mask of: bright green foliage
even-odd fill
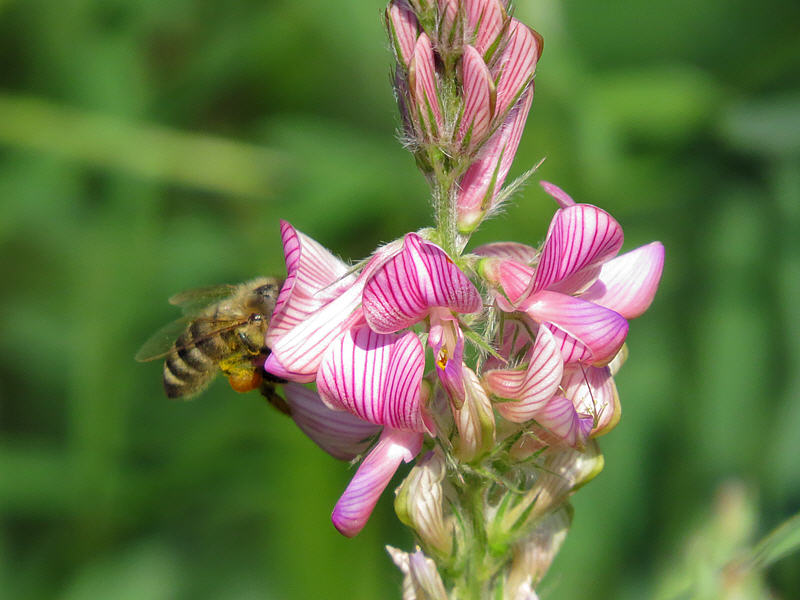
[[[255,394],[238,396],[220,382],[191,404],[168,402],[161,393],[159,365],[133,362],[139,344],[176,314],[165,300],[180,289],[281,272],[277,219],[282,218],[345,256],[364,256],[374,245],[429,222],[426,184],[394,137],[395,113],[388,76],[390,62],[377,0],[169,0],[4,0],[0,13],[0,311],[0,598],[95,599],[392,598],[400,583],[382,544],[411,547],[385,498],[358,540],[343,539],[329,523],[329,513],[352,472],[323,453]],[[607,467],[576,499],[576,521],[541,593],[544,598],[644,598],[656,593],[657,574],[709,508],[717,485],[731,478],[744,480],[760,497],[751,543],[796,512],[800,501],[800,178],[800,8],[795,0],[677,2],[517,0],[518,16],[545,36],[545,50],[537,69],[536,97],[511,178],[548,156],[534,176],[568,185],[573,198],[607,208],[626,228],[626,249],[657,238],[668,248],[662,288],[646,319],[634,322],[628,339],[632,362],[617,378],[625,412],[619,427],[602,441]],[[555,205],[537,186],[529,185],[503,215],[481,229],[474,242],[506,238],[534,244],[531,232],[543,231]],[[765,584],[784,598],[800,597],[800,565],[796,553],[770,566]]]

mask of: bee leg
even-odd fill
[[[278,394],[274,384],[265,380],[263,380],[258,390],[271,405],[284,414],[291,415],[291,408],[283,398]]]

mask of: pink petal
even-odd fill
[[[659,242],[653,242],[617,257],[603,265],[598,279],[587,291],[580,295],[581,298],[611,309],[619,313],[628,319],[636,318],[645,312],[652,302],[659,284],[664,264],[664,246]]]
[[[430,41],[426,33],[422,33],[417,40],[412,59],[409,66],[409,76],[410,88],[416,107],[416,113],[420,123],[424,128],[423,134],[430,140],[436,137],[443,128],[443,122],[436,84],[434,57]]]
[[[332,513],[332,522],[339,532],[348,537],[353,537],[363,529],[373,510],[380,496],[385,489],[401,462],[409,462],[420,452],[423,439],[423,434],[406,432],[385,428],[378,443],[360,465],[355,475],[338,501]]]
[[[536,341],[530,355],[528,368],[523,371],[517,370],[495,370],[487,372],[484,379],[487,390],[499,397],[518,400],[515,402],[496,403],[496,408],[503,417],[512,422],[524,422],[534,418],[536,413],[548,402],[558,389],[563,374],[563,362],[555,339],[547,329],[542,327],[537,335]]]
[[[574,446],[582,445],[591,430],[593,422],[592,417],[578,414],[571,401],[563,396],[556,395],[536,415],[536,421],[569,445]]]
[[[576,204],[572,198],[558,186],[546,181],[541,181],[540,184],[543,189],[552,197],[556,200],[561,208],[566,208]]]
[[[512,260],[507,260],[502,262],[499,268],[500,280],[500,284],[506,295],[513,305],[517,305],[526,298],[535,274],[535,270],[531,267]]]
[[[271,345],[271,353],[265,363],[265,370],[277,376],[300,383],[313,382],[322,357],[329,344],[343,332],[363,318],[360,312],[356,310],[361,299],[362,285],[355,284],[338,297],[297,325]]]
[[[515,242],[496,242],[480,246],[474,249],[472,253],[480,256],[501,258],[514,260],[527,265],[537,258],[538,254],[537,249],[527,245]]]
[[[612,429],[620,417],[618,398],[615,384],[608,367],[600,368],[580,365],[566,367],[561,384],[564,395],[570,399],[578,412],[592,415],[595,421],[593,430],[593,434],[602,434]]]
[[[532,287],[533,292],[545,289],[556,289],[568,293],[576,291],[578,286],[587,283],[580,278],[580,270],[596,266],[616,255],[623,243],[623,233],[620,225],[610,214],[594,206],[585,204],[578,204],[557,211],[551,223]]]
[[[537,62],[541,52],[541,38],[531,29],[515,19],[511,19],[506,36],[506,44],[502,51],[498,63],[493,70],[494,76],[499,76],[497,84],[497,103],[495,114],[501,118],[510,107],[516,103],[525,88],[532,80]]]
[[[392,0],[387,8],[386,21],[390,39],[394,46],[398,61],[407,69],[413,55],[419,29],[419,25],[414,13],[405,0]]]
[[[508,114],[504,121],[481,149],[478,157],[467,170],[461,179],[457,202],[458,218],[458,228],[465,232],[471,231],[478,225],[485,214],[494,206],[493,202],[497,193],[502,187],[512,163],[519,144],[533,97],[532,85]]]
[[[452,403],[456,408],[460,408],[464,403],[465,393],[462,370],[463,363],[464,337],[457,322],[447,310],[439,309],[431,315],[431,326],[429,332],[428,343],[433,352],[435,368],[441,383]]]
[[[424,367],[424,350],[420,341],[412,331],[402,336],[393,334],[378,334],[365,325],[345,332],[332,343],[323,357],[317,376],[317,386],[321,399],[333,409],[345,409],[363,420],[401,430],[422,432],[430,430],[421,413],[421,384]]]
[[[481,55],[485,55],[502,31],[506,15],[504,9],[499,0],[463,0],[463,4],[467,23],[467,28],[470,38],[474,32],[475,40],[474,45]]]
[[[494,84],[488,68],[477,50],[471,46],[465,46],[461,64],[461,77],[463,85],[463,91],[464,109],[461,118],[456,139],[464,144],[470,152],[482,144],[489,131],[494,107]]]
[[[352,275],[348,275],[349,267],[317,242],[295,229],[287,221],[281,221],[280,225],[287,271],[287,277],[277,300],[265,342],[270,347],[281,337],[352,284],[355,279]]]
[[[481,309],[481,298],[476,288],[466,276],[438,246],[423,240],[416,234],[412,233],[405,236],[403,251],[390,259],[374,272],[364,288],[362,305],[366,321],[375,332],[390,333],[412,325],[422,319],[432,307],[445,307],[459,313],[474,313]]]
[[[286,399],[291,411],[291,417],[302,431],[321,448],[335,458],[347,461],[354,459],[361,454],[369,447],[370,439],[380,431],[380,426],[369,423],[345,411],[333,411],[324,404],[316,393],[298,384],[290,383],[283,387]]]
[[[561,351],[565,362],[580,361],[602,366],[612,359],[624,343],[628,330],[628,324],[624,317],[613,311],[590,302],[555,292],[541,291],[531,296],[522,309],[532,318],[538,322],[552,324],[557,342],[561,343]]]

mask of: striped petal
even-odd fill
[[[412,325],[425,317],[431,308],[442,307],[460,313],[473,313],[481,310],[481,299],[477,289],[441,248],[420,238],[417,234],[411,233],[405,236],[403,250],[376,270],[368,280],[364,289],[362,306],[367,323],[377,333],[391,333]]]
[[[500,284],[504,292],[513,305],[519,305],[527,296],[530,290],[531,283],[535,274],[535,270],[531,267],[512,260],[507,260],[502,262],[498,270],[500,278]]]
[[[535,343],[531,351],[527,368],[523,370],[515,369],[493,370],[486,373],[484,377],[485,386],[489,392],[499,397],[516,401],[496,404],[496,408],[503,417],[512,422],[524,422],[534,418],[537,411],[542,409],[557,391],[562,377],[563,363],[556,341],[548,329],[540,327]]]
[[[511,19],[506,36],[506,42],[498,61],[493,69],[497,82],[497,103],[495,113],[499,118],[503,118],[507,110],[516,103],[525,89],[532,80],[537,62],[542,50],[541,37],[531,29],[515,19]]]
[[[366,326],[360,326],[344,332],[329,347],[321,363],[317,377],[317,388],[323,401],[333,409],[346,410],[368,422],[406,431],[426,432],[433,428],[425,424],[421,408],[421,385],[424,366],[424,350],[417,336],[412,331],[402,335],[376,333]]]
[[[577,366],[566,366],[561,384],[564,395],[571,400],[577,411],[584,414],[591,414],[595,420],[592,435],[601,435],[611,430],[618,422],[621,415],[619,400],[615,384],[608,367],[594,367],[579,365]]]
[[[428,343],[433,352],[435,368],[440,381],[452,404],[458,409],[463,405],[465,397],[465,391],[462,371],[464,344],[464,337],[457,321],[447,309],[435,309],[431,315],[431,324],[428,339]]]
[[[504,360],[494,356],[489,356],[484,364],[484,373],[491,370],[505,368],[509,362],[516,364],[521,362],[531,351],[534,341],[529,332],[537,330],[535,324],[529,325],[516,318],[505,320],[503,334],[497,346],[497,352]]]
[[[555,199],[561,208],[566,208],[576,204],[572,198],[558,186],[546,181],[541,181],[540,185],[549,195]]]
[[[616,312],[587,301],[555,292],[542,291],[532,295],[521,309],[536,321],[550,325],[556,340],[560,344],[562,356],[565,362],[582,362],[602,366],[608,363],[620,349],[625,340],[628,330],[627,320]]]
[[[417,123],[423,127],[422,135],[432,142],[443,129],[443,120],[436,85],[434,56],[430,41],[426,34],[422,33],[417,40],[412,59],[409,66],[409,86],[414,102],[414,110],[417,117]]]
[[[464,106],[457,132],[456,141],[461,143],[470,153],[483,143],[489,131],[495,103],[495,89],[491,74],[478,51],[473,46],[465,46],[461,64],[461,75]]]
[[[499,0],[462,0],[465,13],[468,35],[467,42],[474,36],[474,45],[481,55],[485,55],[492,47],[503,30],[506,14],[503,6]]]
[[[317,242],[297,230],[284,220],[280,223],[287,273],[287,277],[278,297],[270,322],[270,326],[266,337],[266,343],[270,347],[281,337],[352,284],[355,278],[348,274],[349,267]]]
[[[389,35],[396,53],[397,60],[404,68],[408,68],[410,62],[413,55],[419,29],[419,25],[413,11],[405,0],[392,0],[387,8],[386,15],[386,23]]]
[[[472,253],[480,256],[491,257],[514,260],[527,265],[534,261],[538,255],[538,250],[531,246],[515,242],[496,242],[480,246],[474,249]]]
[[[659,242],[653,242],[617,257],[603,264],[597,281],[579,297],[611,309],[619,313],[628,319],[636,318],[645,312],[652,302],[661,278],[664,261],[664,246]]]
[[[579,414],[570,400],[563,396],[555,395],[535,416],[536,421],[565,443],[571,446],[581,446],[586,440],[592,428],[593,417]]]
[[[300,383],[308,383],[314,381],[322,356],[332,341],[343,332],[363,319],[361,312],[356,310],[361,299],[362,286],[357,283],[346,290],[338,297],[297,325],[271,345],[271,352],[264,365],[266,371],[282,378]]]
[[[556,289],[565,293],[575,292],[587,283],[580,272],[585,269],[598,266],[616,255],[623,242],[623,233],[620,225],[610,214],[597,207],[586,204],[579,204],[557,210],[551,223],[533,283],[532,291],[537,292],[544,289]]]
[[[368,449],[371,438],[380,432],[381,427],[362,420],[346,411],[334,411],[324,404],[316,393],[298,384],[290,383],[284,386],[285,397],[290,409],[292,418],[301,430],[322,449],[335,458],[347,461],[352,460]]]
[[[463,365],[463,379],[466,392],[464,404],[459,407],[451,405],[455,424],[458,431],[454,452],[456,457],[463,462],[471,462],[489,452],[495,445],[495,421],[492,405],[484,388],[474,371]]]
[[[423,434],[400,431],[389,428],[385,428],[379,441],[362,463],[334,508],[332,515],[332,522],[338,531],[348,537],[353,537],[363,529],[380,496],[383,492],[401,463],[410,461],[420,452],[423,439]]]
[[[459,229],[463,232],[469,232],[475,229],[486,213],[494,207],[494,199],[505,181],[517,150],[533,98],[533,86],[531,86],[508,114],[504,121],[484,145],[476,159],[461,178],[457,202],[457,221]]]

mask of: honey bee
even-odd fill
[[[142,347],[134,358],[141,362],[165,358],[163,369],[163,385],[167,397],[188,399],[202,392],[220,371],[227,376],[230,386],[239,393],[257,389],[271,402],[283,411],[285,405],[275,391],[274,384],[284,381],[264,372],[263,364],[270,351],[265,344],[265,336],[282,281],[275,278],[260,277],[238,285],[226,285],[195,289],[180,293],[170,298],[169,303],[184,308],[185,316],[159,330]]]

